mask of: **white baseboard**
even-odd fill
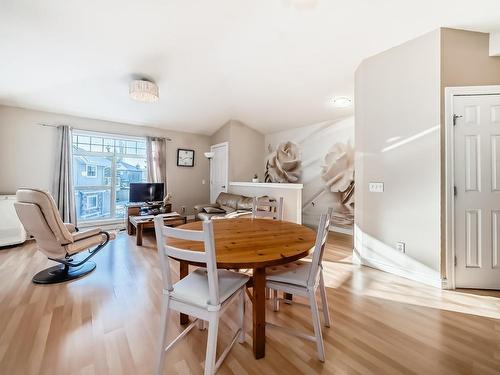
[[[443,282],[440,277],[437,273],[435,276],[427,274],[422,273],[414,270],[397,267],[380,261],[376,259],[373,259],[362,257],[355,247],[353,250],[353,262],[376,269],[409,279],[415,281],[441,289],[443,286]]]
[[[441,289],[442,288],[444,290],[453,290],[455,289],[450,280],[446,279],[442,279]]]
[[[186,216],[187,220],[195,220],[195,215],[188,215]]]
[[[353,229],[339,227],[331,225],[330,224],[329,231],[330,231],[334,232],[339,233],[350,235],[352,236],[353,234]]]

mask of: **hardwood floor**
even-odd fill
[[[353,265],[350,258],[351,240],[349,236],[332,234],[329,239],[324,260],[326,284],[333,327],[323,329],[327,361],[323,364],[316,360],[315,344],[286,335],[276,330],[268,329],[265,359],[255,360],[252,353],[250,331],[244,345],[236,344],[221,367],[219,374],[357,374],[500,374],[500,299],[498,294],[469,291],[443,291],[372,269]],[[112,244],[95,257],[97,268],[90,276],[69,283],[49,286],[33,285],[30,280],[33,275],[51,263],[29,243],[25,246],[0,251],[0,374],[152,374],[159,326],[160,290],[160,272],[152,233],[145,233],[143,247],[136,247],[134,238],[122,232]],[[165,374],[202,374],[207,332],[195,329],[167,356]],[[288,305],[282,304],[280,312],[274,314],[268,301],[267,320],[277,324],[312,330],[309,309],[298,304]],[[221,320],[218,352],[225,347],[236,325],[236,312],[230,309],[226,319]],[[171,316],[173,326],[180,330],[177,316]]]

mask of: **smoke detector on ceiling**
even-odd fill
[[[150,103],[153,102],[157,102],[159,99],[159,88],[155,83],[148,80],[141,79],[139,80],[133,80],[130,84],[129,93],[131,98],[137,101]]]

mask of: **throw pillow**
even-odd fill
[[[205,207],[204,210],[207,213],[212,214],[221,213],[225,213],[226,211],[222,209],[214,207]]]

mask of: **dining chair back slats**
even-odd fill
[[[172,282],[169,262],[168,259],[170,257],[181,260],[199,263],[206,266],[208,279],[209,291],[209,304],[213,306],[218,306],[220,302],[219,299],[219,293],[217,273],[217,269],[213,231],[213,225],[212,221],[203,222],[203,231],[198,231],[167,227],[165,226],[162,218],[157,216],[155,219],[155,230],[157,238],[161,266],[164,279],[164,289],[168,291],[172,291]],[[185,249],[169,246],[166,242],[167,238],[204,242],[204,252]]]
[[[258,197],[254,197],[252,207],[252,218],[263,218],[267,217],[271,218],[275,220],[283,220],[283,204],[284,200],[282,196],[277,200],[259,199]],[[265,210],[261,210],[262,207],[268,208]]]
[[[179,239],[197,241],[203,242],[205,239],[205,235],[203,231],[191,230],[183,229],[179,229],[171,227],[163,226],[162,229],[163,235],[166,237],[171,237]]]
[[[317,282],[320,269],[324,252],[324,248],[327,240],[330,223],[331,216],[334,208],[329,208],[326,213],[321,215],[316,237],[316,241],[313,252],[312,262],[308,279],[307,285],[311,287]]]

